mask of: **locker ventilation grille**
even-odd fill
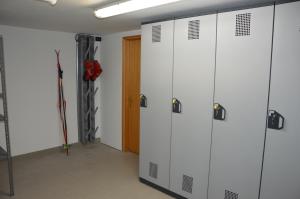
[[[182,190],[191,194],[192,194],[193,182],[193,178],[189,176],[185,175],[183,175],[182,188]]]
[[[251,13],[246,13],[242,14],[237,14],[236,17],[236,25],[235,36],[246,36],[250,35],[250,29],[251,17]]]
[[[157,26],[152,26],[152,41],[153,43],[158,42],[162,41],[161,40],[161,25],[155,25]]]
[[[227,190],[225,190],[225,198],[223,199],[238,199],[238,194]]]
[[[149,176],[153,178],[157,179],[158,165],[151,162],[149,164]]]
[[[189,21],[188,26],[188,40],[199,39],[199,33],[200,21],[198,20],[192,20],[194,21]]]

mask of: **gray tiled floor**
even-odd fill
[[[130,153],[123,153],[101,144],[93,144],[88,146],[76,145],[71,148],[71,155],[67,157],[56,149],[49,150],[15,158],[14,162],[15,196],[10,199],[168,199],[170,197],[152,188],[140,183],[138,179],[138,156]],[[0,162],[0,199],[8,199],[9,197],[4,194],[7,190],[5,168],[4,162]]]

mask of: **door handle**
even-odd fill
[[[146,108],[147,106],[147,98],[144,94],[140,94],[140,107]]]
[[[215,103],[214,106],[214,119],[217,120],[225,120],[226,118],[226,110],[223,106],[218,103]]]
[[[182,107],[181,103],[178,99],[174,98],[173,97],[172,104],[172,109],[174,113],[181,113],[182,111]]]
[[[280,130],[284,128],[284,125],[285,119],[281,114],[274,110],[269,110],[268,115],[268,128],[278,130]]]

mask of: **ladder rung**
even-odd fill
[[[0,121],[5,121],[5,116],[1,114],[0,115]]]

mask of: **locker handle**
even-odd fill
[[[174,98],[173,97],[172,104],[172,108],[174,113],[181,113],[182,111],[182,107],[181,103],[178,99]]]
[[[280,130],[284,128],[284,125],[285,119],[281,114],[274,110],[269,110],[268,115],[268,128],[278,130]]]
[[[226,110],[223,106],[218,103],[215,103],[214,106],[214,119],[217,120],[225,120],[226,116]]]
[[[147,106],[147,98],[144,94],[140,94],[140,107],[146,108]]]

